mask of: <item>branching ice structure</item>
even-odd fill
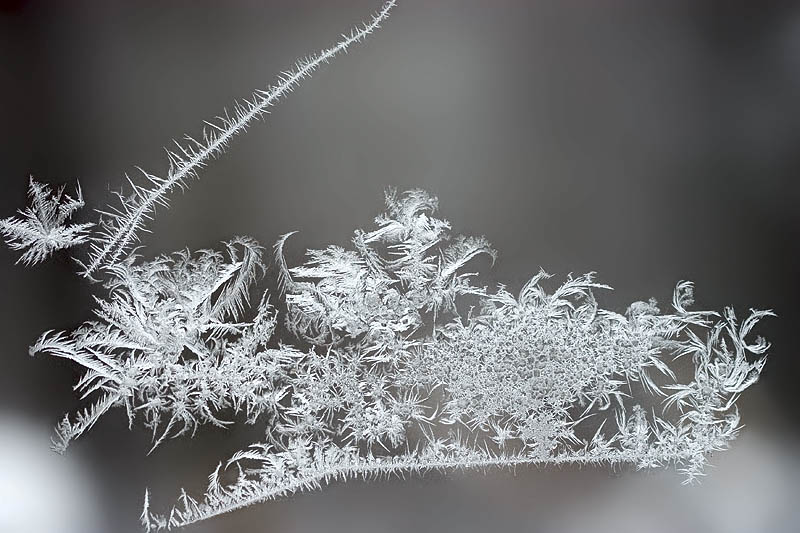
[[[0,220],[0,231],[9,247],[14,250],[25,250],[16,262],[29,266],[37,264],[45,260],[57,250],[69,248],[88,241],[87,231],[94,224],[88,223],[67,225],[66,221],[79,209],[84,206],[81,190],[77,185],[76,199],[64,194],[64,186],[53,192],[49,186],[36,182],[31,176],[28,194],[31,204],[27,209],[18,211],[22,218],[10,217]]]
[[[105,295],[96,297],[95,317],[71,333],[46,331],[30,350],[73,360],[86,370],[75,387],[91,405],[59,423],[52,445],[59,453],[113,407],[124,407],[132,426],[138,417],[153,433],[153,450],[166,439],[194,432],[201,424],[228,426],[237,417],[265,424],[265,438],[218,464],[201,499],[182,493],[177,504],[162,515],[152,512],[147,490],[141,520],[146,531],[172,529],[299,491],[316,489],[332,480],[440,470],[563,464],[634,464],[638,469],[675,465],[690,483],[702,475],[708,453],[726,448],[740,427],[736,399],[760,377],[768,345],[761,337],[750,338],[755,323],[772,312],[754,310],[740,323],[732,310],[694,312],[691,282],[677,283],[670,311],[662,313],[654,300],[633,303],[623,315],[600,307],[594,293],[611,288],[595,281],[592,273],[568,279],[548,292],[544,285],[549,275],[540,271],[514,296],[502,285],[493,290],[474,285],[475,274],[465,269],[481,256],[497,257],[484,237],[452,236],[449,222],[435,217],[439,201],[423,190],[386,191],[386,211],[376,218],[373,230],[355,230],[351,246],[308,250],[306,263],[289,267],[283,253],[292,233],[283,235],[274,246],[279,308],[272,307],[266,292],[253,307],[249,298],[266,267],[263,248],[251,238],[239,237],[223,244],[223,250],[182,251],[147,261],[128,251],[152,210],[223,149],[227,141],[319,65],[376,29],[395,4],[390,1],[367,23],[333,47],[299,63],[274,86],[235,108],[234,116],[210,123],[202,138],[169,153],[170,170],[164,179],[146,173],[151,188],[132,184],[132,196],[119,195],[122,207],[107,209],[93,236],[83,275],[104,277]],[[85,242],[91,224],[64,226],[66,219],[84,203],[31,181],[32,206],[20,218],[0,220],[0,228],[13,249],[27,249],[20,260],[27,265],[40,262],[54,251]],[[671,365],[676,358],[692,358],[694,374],[679,378]]]

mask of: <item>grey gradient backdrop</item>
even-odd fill
[[[268,246],[284,231],[301,230],[287,248],[290,261],[298,262],[305,247],[347,243],[354,228],[368,224],[381,208],[384,187],[424,188],[440,196],[442,213],[460,233],[485,234],[501,254],[485,283],[503,282],[517,290],[540,266],[556,274],[594,270],[617,291],[601,296],[602,303],[621,312],[629,302],[651,296],[667,302],[676,280],[695,280],[699,305],[708,308],[773,308],[780,315],[757,328],[774,344],[763,379],[740,401],[745,430],[730,452],[713,457],[711,475],[700,487],[682,487],[676,474],[570,469],[417,476],[405,482],[350,483],[256,507],[194,528],[196,532],[603,531],[794,531],[800,528],[797,396],[798,253],[800,186],[800,4],[772,2],[646,1],[561,2],[402,0],[383,30],[316,74],[212,164],[186,194],[175,195],[170,211],[161,211],[145,240],[147,256],[182,248],[210,247],[236,234],[249,234]],[[161,147],[174,137],[199,131],[201,121],[271,80],[298,57],[332,43],[341,32],[379,6],[378,1],[20,2],[0,2],[0,217],[24,205],[27,175],[52,183],[80,178],[88,205],[101,208],[135,164],[159,173],[166,169]],[[28,358],[27,347],[44,329],[73,327],[90,314],[92,288],[75,275],[66,253],[32,270],[13,265],[16,255],[0,247],[0,358],[0,526],[18,532],[135,532],[144,486],[150,486],[156,509],[171,503],[181,485],[197,491],[217,462],[262,435],[258,428],[201,431],[196,439],[172,441],[146,459],[149,437],[140,427],[129,433],[123,412],[109,414],[63,458],[47,451],[49,427],[77,403],[71,386],[79,370],[64,361]]]

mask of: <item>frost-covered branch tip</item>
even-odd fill
[[[89,257],[83,269],[84,276],[89,277],[100,268],[114,264],[137,240],[137,233],[153,215],[156,206],[168,206],[168,195],[176,188],[184,188],[188,186],[187,180],[193,177],[213,158],[223,152],[231,138],[244,131],[252,121],[262,116],[283,96],[290,92],[303,80],[311,75],[316,69],[373,32],[387,19],[391,10],[395,5],[395,0],[389,0],[367,23],[354,28],[335,45],[297,61],[292,69],[282,72],[276,83],[262,90],[255,91],[250,98],[235,102],[232,112],[206,122],[199,139],[186,135],[182,142],[174,141],[175,146],[166,149],[169,165],[167,176],[158,176],[139,169],[145,181],[145,185],[138,185],[129,179],[131,190],[128,195],[118,194],[120,205],[100,211],[101,219],[98,232],[93,236]]]

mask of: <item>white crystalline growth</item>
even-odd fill
[[[102,281],[93,318],[71,332],[45,332],[30,350],[72,360],[85,369],[75,388],[90,405],[66,416],[56,429],[53,448],[61,453],[113,408],[124,408],[131,426],[141,423],[153,433],[152,451],[169,438],[193,434],[200,425],[263,424],[264,438],[222,462],[210,476],[207,492],[196,499],[183,491],[177,504],[163,514],[151,512],[148,490],[140,522],[147,531],[177,528],[259,502],[321,487],[330,480],[395,475],[433,470],[568,464],[602,465],[629,464],[638,468],[677,467],[690,483],[702,475],[709,453],[726,448],[739,431],[738,397],[760,377],[769,344],[750,333],[758,320],[773,313],[754,310],[740,323],[732,311],[693,311],[693,284],[678,282],[669,311],[662,312],[654,300],[635,302],[623,313],[601,308],[594,294],[609,289],[588,273],[551,286],[542,270],[514,295],[503,284],[492,290],[476,284],[477,270],[498,255],[484,237],[452,235],[450,223],[436,217],[438,199],[424,191],[386,192],[386,208],[370,230],[355,230],[351,246],[308,250],[305,263],[290,267],[283,254],[291,233],[281,236],[274,247],[277,288],[271,302],[266,291],[251,307],[256,284],[267,269],[259,243],[241,236],[223,244],[223,250],[182,251],[147,260],[131,251],[157,206],[167,206],[171,192],[183,188],[240,133],[316,69],[381,27],[396,3],[390,0],[366,23],[354,29],[333,46],[298,62],[272,85],[233,107],[234,111],[207,123],[198,141],[190,137],[168,152],[169,168],[161,177],[142,171],[146,179],[105,209],[89,238],[90,224],[65,224],[83,202],[79,188],[75,199],[30,180],[31,207],[0,222],[0,230],[11,248],[25,251],[18,260],[27,266],[41,262],[57,250],[88,242],[88,253],[81,256],[81,274]],[[673,360],[691,358],[691,374],[677,372]]]
[[[55,251],[72,247],[88,240],[87,230],[94,225],[90,223],[72,224],[66,223],[76,211],[84,206],[80,185],[76,186],[76,198],[64,194],[65,185],[53,191],[50,186],[37,182],[30,177],[28,195],[31,203],[25,210],[19,210],[19,217],[10,217],[0,220],[0,231],[9,247],[14,250],[25,250],[17,262],[29,266],[37,264],[45,260]]]
[[[623,315],[600,307],[594,293],[608,289],[590,274],[570,278],[549,291],[543,286],[549,276],[540,271],[514,296],[503,285],[492,291],[474,284],[477,257],[497,255],[484,238],[451,235],[449,223],[434,216],[438,199],[419,189],[400,194],[390,190],[375,230],[355,230],[351,249],[338,246],[308,251],[306,263],[290,268],[283,256],[288,234],[275,245],[281,306],[272,307],[264,293],[260,305],[250,311],[249,295],[264,266],[261,247],[248,237],[225,243],[225,252],[185,251],[144,262],[134,255],[111,269],[105,298],[97,298],[96,318],[69,334],[46,332],[31,350],[71,359],[87,369],[77,388],[95,403],[60,423],[54,445],[60,452],[112,407],[125,407],[132,425],[140,418],[153,431],[154,449],[167,438],[191,433],[202,424],[227,425],[240,413],[249,423],[263,423],[266,437],[223,462],[211,476],[208,491],[199,501],[184,493],[179,504],[163,515],[149,511],[149,493],[141,521],[148,530],[177,527],[300,490],[316,489],[330,480],[458,468],[577,463],[595,465],[625,463],[641,468],[676,466],[690,483],[702,475],[708,453],[726,448],[739,429],[738,396],[759,378],[768,344],[762,338],[749,339],[754,324],[771,311],[754,311],[739,324],[733,312],[692,311],[693,285],[683,281],[676,286],[670,312],[662,313],[654,300],[633,303]],[[680,380],[671,367],[673,359],[689,357],[694,363],[694,375]]]

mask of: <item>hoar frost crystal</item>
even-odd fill
[[[633,303],[623,315],[600,307],[595,294],[610,289],[589,275],[571,277],[547,290],[549,275],[540,271],[515,296],[502,285],[493,290],[473,284],[476,274],[469,270],[482,255],[494,261],[497,253],[483,237],[452,236],[449,222],[435,217],[439,201],[425,191],[386,192],[385,212],[376,218],[374,228],[355,231],[350,246],[308,250],[305,264],[289,266],[282,253],[292,234],[284,234],[273,247],[279,287],[250,302],[265,269],[265,248],[249,237],[236,237],[216,250],[182,251],[148,260],[129,250],[157,205],[166,205],[168,192],[182,187],[239,132],[320,65],[377,29],[395,4],[389,1],[366,25],[356,28],[333,47],[302,60],[273,86],[236,105],[233,113],[208,124],[199,142],[191,138],[169,153],[170,169],[164,178],[143,171],[146,183],[118,195],[121,205],[101,211],[98,223],[65,224],[83,202],[79,187],[75,199],[30,179],[31,207],[0,222],[0,231],[25,265],[37,264],[58,250],[89,243],[89,253],[79,261],[85,277],[103,279],[93,318],[72,332],[44,332],[30,351],[70,359],[86,370],[75,387],[90,404],[80,412],[64,416],[52,444],[61,453],[111,408],[124,408],[131,424],[142,423],[153,432],[153,451],[166,439],[193,433],[203,423],[226,427],[238,419],[265,426],[265,438],[223,461],[209,477],[208,491],[197,500],[183,491],[176,505],[163,514],[152,513],[147,490],[141,520],[146,531],[177,528],[255,503],[319,487],[331,480],[437,470],[559,464],[632,464],[641,469],[675,465],[690,483],[702,475],[708,453],[726,448],[740,427],[736,399],[760,377],[768,344],[750,333],[757,321],[772,312],[753,310],[740,322],[730,308],[721,313],[693,310],[693,285],[678,282],[669,311],[662,312],[654,300]],[[673,360],[692,359],[693,374],[677,377]]]

